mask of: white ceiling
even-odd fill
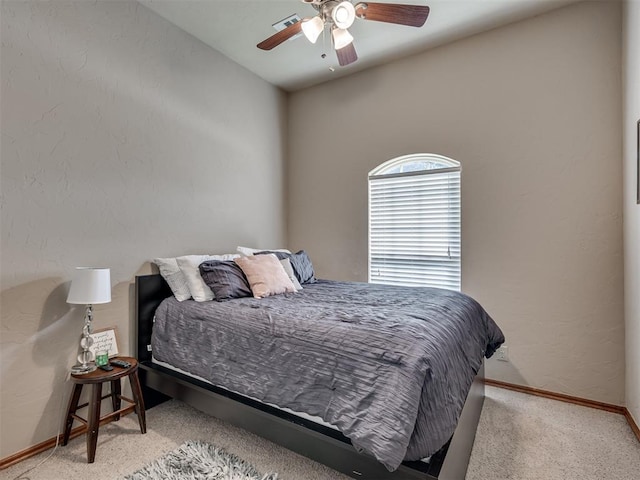
[[[269,51],[260,50],[255,45],[276,32],[271,25],[296,12],[301,18],[314,16],[317,10],[299,0],[137,0],[142,4],[267,81],[288,91],[293,91],[361,70],[397,58],[518,20],[545,12],[581,0],[383,0],[387,3],[426,4],[432,8],[426,24],[419,28],[356,19],[350,30],[360,60],[344,68],[339,66],[328,36],[321,36],[314,46],[303,36],[292,39]]]

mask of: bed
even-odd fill
[[[504,339],[499,329],[479,305],[471,300],[470,307],[488,335],[483,341],[480,334],[458,346],[446,346],[466,373],[459,378],[447,361],[442,366],[423,358],[424,348],[414,350],[408,338],[429,335],[440,328],[436,323],[423,330],[424,319],[412,313],[402,322],[395,312],[415,303],[407,289],[348,282],[319,281],[299,293],[262,299],[245,298],[224,302],[178,302],[160,274],[136,277],[137,354],[147,398],[156,392],[181,400],[355,478],[380,479],[464,479],[484,396],[484,355],[490,356]],[[455,318],[461,293],[442,292],[439,299],[428,297],[421,306]],[[446,342],[472,328],[459,323],[456,333],[437,334]],[[425,390],[444,392],[444,406],[437,406]],[[236,344],[227,352],[207,346],[222,343]],[[367,340],[361,343],[353,328],[369,331]],[[387,338],[398,336],[396,349],[384,348]],[[216,308],[214,327],[209,327],[209,311]],[[377,317],[383,326],[372,329],[371,317]],[[311,365],[312,371],[297,370],[302,363]],[[294,350],[302,342],[307,342],[303,352]],[[390,300],[383,298],[383,289],[391,291]],[[334,360],[338,357],[346,358],[344,366]],[[385,397],[378,393],[390,384]],[[189,341],[189,329],[198,333]],[[407,376],[407,380],[396,382],[398,376]],[[421,385],[420,375],[430,378]],[[293,318],[287,316],[295,305]],[[261,375],[274,377],[263,381]],[[269,366],[258,372],[261,364]],[[431,429],[428,435],[420,432]]]

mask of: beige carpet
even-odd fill
[[[640,476],[640,445],[622,416],[487,386],[487,395],[466,480],[517,479],[571,480],[578,479],[638,480]],[[118,422],[101,427],[95,464],[87,464],[84,437],[74,438],[67,447],[59,447],[52,457],[37,468],[19,478],[34,480],[111,480],[132,472],[187,440],[206,440],[238,455],[263,472],[277,471],[281,480],[343,480],[347,477],[253,435],[207,416],[181,403],[170,401],[147,412],[148,434],[140,435],[135,416],[131,415]],[[45,458],[51,452],[46,452],[0,472],[0,479],[13,479]]]

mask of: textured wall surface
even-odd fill
[[[625,1],[624,30],[624,49],[625,77],[623,130],[624,134],[624,217],[625,287],[625,302],[626,376],[626,405],[633,416],[637,425],[640,425],[640,206],[637,202],[638,176],[639,163],[637,122],[640,121],[640,1]]]
[[[71,308],[65,301],[74,266],[104,266],[112,268],[113,302],[95,307],[95,327],[118,326],[120,352],[132,353],[131,283],[136,272],[150,272],[148,261],[156,256],[234,251],[237,243],[266,247],[280,245],[284,239],[284,205],[285,97],[281,92],[135,2],[2,1],[1,115],[2,127],[1,164],[1,344],[0,373],[1,458],[55,436],[70,387],[64,380],[75,356],[83,318],[83,307]]]
[[[504,329],[512,362],[489,361],[488,377],[621,405],[624,394],[624,349],[621,166],[621,10],[618,2],[583,2],[338,80],[292,94],[289,102],[289,245],[308,250],[321,278],[367,280],[367,173],[388,159],[406,154],[424,152],[442,154],[462,163],[462,289],[478,299]],[[310,111],[314,125],[332,126],[325,131],[309,128]]]

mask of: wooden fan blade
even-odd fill
[[[340,49],[336,50],[337,57],[339,62],[340,66],[345,66],[355,62],[358,58],[353,42],[350,43],[350,44]]]
[[[279,45],[290,38],[301,32],[302,25],[302,21],[299,21],[290,25],[284,29],[276,33],[258,44],[257,43],[257,47],[263,50],[270,50]]]
[[[429,6],[398,4],[377,3],[369,2],[363,2],[355,5],[356,15],[361,19],[419,27],[423,26],[427,19],[430,10]]]

